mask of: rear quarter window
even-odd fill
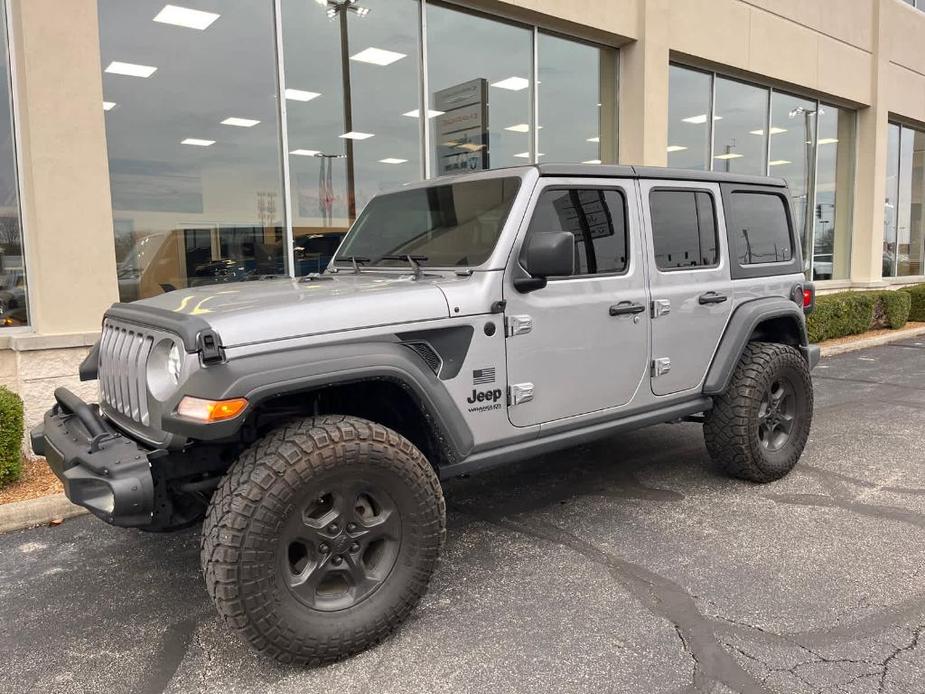
[[[783,197],[774,193],[760,192],[734,191],[728,197],[729,205],[727,225],[736,259],[742,266],[791,261],[794,257],[794,252],[786,203]]]

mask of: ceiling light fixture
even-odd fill
[[[118,61],[112,61],[105,69],[106,73],[146,78],[150,77],[158,68],[157,67]]]
[[[776,166],[789,164],[793,163],[791,162],[792,161],[780,159],[782,160],[775,160],[769,161],[768,165],[771,166]]]
[[[364,140],[370,138],[374,136],[374,134],[356,131],[350,131],[350,132],[340,135],[339,138],[343,139]]]
[[[286,99],[303,102],[307,102],[322,95],[315,92],[289,88],[286,88],[284,92]]]
[[[714,155],[714,159],[723,160],[727,160],[741,158],[745,155],[737,153],[727,153],[720,155]]]
[[[820,145],[829,144],[833,144],[838,142],[838,138],[822,138],[818,140],[818,144]]]
[[[669,145],[665,150],[669,153],[687,150],[689,147],[678,145]]]
[[[509,126],[504,128],[505,130],[514,132],[525,133],[529,132],[530,129],[528,123],[522,123]]]
[[[528,87],[530,84],[529,80],[519,77],[513,76],[497,82],[491,83],[492,87],[500,88],[515,91],[519,91]]]
[[[581,162],[584,164],[599,165],[603,162],[602,161],[598,159],[593,159],[595,160],[589,160]]]
[[[786,132],[788,130],[773,126],[769,128],[769,132],[771,135],[780,134]],[[760,136],[764,135],[764,129],[750,130],[749,133],[755,135]]]
[[[407,117],[418,118],[420,117],[420,113],[419,109],[415,109],[408,112],[403,113],[402,115]],[[428,109],[427,114],[428,119],[444,114],[446,112],[443,111]]]
[[[308,156],[313,157],[321,153],[316,150],[300,149],[297,149],[290,151],[290,155],[303,156]]]
[[[513,155],[514,157],[523,158],[530,158],[530,153],[528,152],[524,152],[520,153],[517,153]],[[536,156],[538,158],[546,155],[543,153],[537,153]]]
[[[204,147],[207,147],[212,145],[216,142],[213,140],[202,139],[196,138],[187,138],[183,140],[182,139],[181,144]]]
[[[103,102],[103,110],[105,111],[109,111],[113,109],[117,104],[116,102],[104,101]]]
[[[229,117],[220,122],[222,124],[240,127],[252,127],[260,123],[260,120],[251,119],[236,117]]]
[[[168,24],[200,30],[206,30],[220,15],[215,13],[186,8],[168,4],[153,18],[153,21],[161,23]]]
[[[682,119],[683,122],[694,124],[702,124],[706,123],[707,119],[707,114],[700,114],[698,115]],[[713,116],[714,121],[723,119],[721,116]]]
[[[397,158],[390,157],[379,160],[379,163],[390,164],[400,164],[405,163],[409,160],[405,159]]]
[[[350,57],[351,60],[373,64],[381,66],[387,66],[405,57],[406,54],[373,47],[369,47],[358,53]]]
[[[595,143],[599,143],[600,141],[600,137],[598,136],[594,136],[596,137],[591,137],[586,139],[587,142]]]

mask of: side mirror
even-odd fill
[[[521,263],[530,277],[514,279],[514,285],[517,290],[524,293],[545,287],[548,277],[572,275],[574,271],[574,235],[565,231],[555,231],[551,232],[536,232],[530,235],[527,246],[521,256]]]

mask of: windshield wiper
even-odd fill
[[[403,261],[407,261],[413,270],[415,278],[420,277],[422,264],[428,261],[428,257],[419,255],[401,254],[403,255],[382,255],[376,262],[383,260]]]
[[[333,263],[342,262],[346,261],[351,263],[355,274],[359,274],[359,265],[362,264],[369,263],[370,261],[369,257],[351,255],[349,256],[341,256],[337,257],[332,260]]]

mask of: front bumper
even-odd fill
[[[32,447],[35,454],[45,456],[50,467],[64,485],[65,493],[70,501],[85,508],[104,521],[116,526],[133,527],[150,525],[154,506],[154,485],[148,458],[157,451],[142,446],[118,432],[103,419],[95,407],[88,405],[64,388],[59,388],[55,393],[57,404],[45,414],[43,423],[30,432]]]

